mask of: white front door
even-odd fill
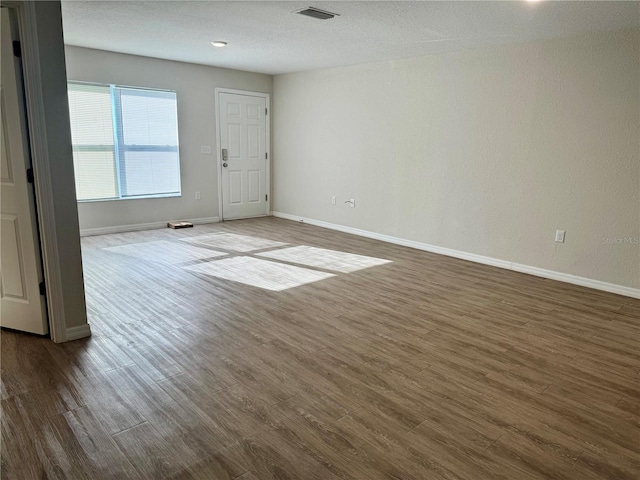
[[[220,144],[222,215],[224,220],[262,216],[267,215],[267,161],[267,112],[266,97],[231,93],[219,92],[218,101]]]
[[[0,139],[1,174],[0,185],[1,200],[0,211],[0,326],[40,334],[48,333],[44,296],[40,294],[39,286],[43,276],[37,231],[33,187],[27,180],[27,170],[30,166],[22,88],[20,62],[14,55],[12,45],[12,28],[8,8],[1,8],[1,60],[0,108],[1,112]]]

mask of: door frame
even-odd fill
[[[221,142],[220,119],[220,94],[225,93],[249,96],[264,98],[266,102],[267,113],[265,116],[265,146],[267,157],[265,167],[265,180],[267,196],[265,216],[271,216],[271,167],[272,157],[270,147],[270,116],[271,112],[270,101],[270,94],[266,93],[240,90],[221,87],[216,87],[214,101],[215,108],[217,163],[219,215],[220,222],[224,220],[223,213],[222,174]]]
[[[64,293],[62,281],[63,261],[60,255],[56,234],[56,217],[54,207],[54,187],[52,182],[47,137],[47,126],[44,110],[43,80],[40,74],[40,59],[35,2],[8,0],[2,0],[1,5],[14,10],[17,16],[21,46],[21,57],[31,160],[33,169],[36,174],[34,183],[42,259],[46,289],[46,300],[50,338],[57,343],[91,335],[89,325],[85,324],[68,333],[66,325]]]

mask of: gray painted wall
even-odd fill
[[[35,8],[38,35],[39,65],[42,81],[44,114],[46,121],[46,139],[51,165],[51,180],[54,187],[55,235],[59,250],[60,262],[64,267],[61,271],[66,328],[75,327],[86,323],[86,311],[79,236],[78,216],[75,197],[75,189],[66,81],[65,58],[62,30],[62,20],[59,2],[36,2]]]
[[[274,81],[273,126],[274,148],[274,211],[300,216],[438,246],[634,288],[640,287],[640,106],[640,30],[635,30],[526,44],[275,76]],[[555,229],[566,230],[566,244],[554,243]],[[606,239],[631,239],[630,243],[606,243]],[[343,204],[348,198],[356,198],[356,209]],[[338,195],[337,206],[331,206],[331,195]]]

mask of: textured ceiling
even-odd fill
[[[544,2],[510,1],[506,2],[462,1],[457,2],[399,1],[352,2],[298,1],[224,2],[164,1],[62,1],[65,40],[67,44],[166,59],[273,74],[425,55],[493,45],[516,43],[536,39],[575,35],[587,32],[612,30],[640,26],[640,2]],[[341,14],[333,19],[323,21],[291,13],[310,5]],[[212,40],[226,40],[230,45],[221,49],[210,46]]]

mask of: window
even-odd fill
[[[176,92],[105,85],[70,83],[68,87],[77,199],[81,201],[180,195],[180,169],[178,148]]]

